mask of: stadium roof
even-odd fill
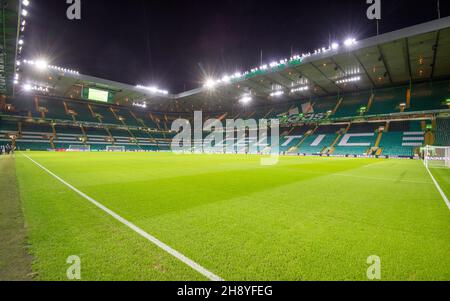
[[[235,104],[245,95],[250,95],[257,104],[268,104],[275,98],[279,101],[293,100],[315,96],[335,95],[354,91],[405,84],[420,81],[446,79],[450,77],[450,17],[443,18],[359,41],[350,39],[319,50],[312,54],[305,54],[258,67],[250,71],[227,76],[220,80],[211,79],[203,87],[178,94],[173,94],[153,88],[140,87],[111,81],[81,74],[73,71],[53,66],[45,66],[45,68],[36,68],[37,62],[24,64],[21,84],[36,85],[54,96],[79,98],[81,87],[93,87],[109,89],[115,91],[115,103],[146,102],[150,105],[155,104],[170,104],[176,102],[178,106],[207,103]]]
[[[19,11],[21,11],[21,3],[16,0],[6,0],[1,2],[1,7],[0,18],[1,22],[0,31],[1,42],[0,43],[0,94],[7,95],[11,95],[13,92],[13,88],[16,66],[16,60],[19,46],[19,27],[23,28],[19,22]]]

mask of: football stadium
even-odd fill
[[[33,55],[27,43],[27,33],[39,17],[39,1],[6,0],[2,2],[0,57],[0,280],[99,281],[336,281],[450,281],[450,34],[450,17],[445,16],[371,35],[333,38],[314,49],[304,49],[281,58],[261,58],[261,64],[247,69],[233,68],[221,74],[211,73],[192,89],[173,91],[143,82],[132,84],[95,75],[87,74],[75,66],[54,64],[46,54]],[[111,62],[117,69],[128,61],[126,55],[121,62]]]

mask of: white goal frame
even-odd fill
[[[69,145],[69,147],[68,151],[77,152],[88,152],[92,149],[90,149],[90,145]]]
[[[106,151],[111,152],[125,152],[126,150],[125,146],[119,146],[116,145],[112,146],[106,146]]]
[[[428,168],[450,168],[450,146],[445,147],[437,146],[427,146],[423,148],[422,149],[422,154],[425,165]]]

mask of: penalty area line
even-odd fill
[[[424,165],[424,166],[429,174],[437,189],[441,195],[446,204],[450,211],[450,202],[445,194],[436,180],[426,164],[423,161]]]
[[[115,219],[152,243],[158,247],[171,255],[206,277],[210,280],[215,281],[223,281],[223,279],[208,270],[179,252],[167,245],[162,242],[155,237],[149,234],[143,230],[106,207],[100,203],[79,190],[40,164],[25,154],[21,153],[21,154],[50,175],[85,199],[114,218]]]

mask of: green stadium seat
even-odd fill
[[[22,133],[43,133],[51,135],[53,134],[53,130],[50,124],[45,122],[46,123],[36,123],[22,122]]]
[[[412,141],[404,139],[409,139],[405,132],[388,132],[383,134],[379,147],[382,148],[382,155],[389,156],[410,157],[414,155],[414,149],[420,146],[409,146],[404,144],[414,143],[418,143],[422,144],[420,140]],[[412,137],[419,137],[424,135],[417,134]]]
[[[314,107],[313,105],[314,113],[321,113],[325,114],[329,111],[333,111],[335,108],[338,102],[338,97],[333,96],[331,97],[326,97],[315,99],[313,99]]]
[[[360,108],[367,106],[370,97],[370,93],[365,92],[363,93],[357,93],[345,95],[343,97],[343,101],[339,107],[337,111],[333,117],[339,118],[342,117],[351,117],[360,115],[359,112]]]
[[[396,112],[400,112],[400,103],[406,103],[406,87],[398,87],[396,88],[391,88],[376,90],[374,93],[374,99],[372,105],[367,114],[368,115],[379,115],[388,114]]]
[[[47,109],[47,113],[45,113],[45,115],[46,119],[59,120],[72,120],[71,116],[67,114],[66,113],[63,102],[62,100],[52,100],[43,98],[39,98],[39,106]]]
[[[121,125],[120,121],[115,118],[109,107],[110,106],[96,105],[91,105],[92,109],[93,109],[94,113],[99,114],[102,118],[102,123],[107,124],[114,124]]]
[[[440,82],[438,83],[425,83],[414,85],[412,89],[411,98],[411,106],[407,111],[422,111],[433,110],[448,109],[448,107],[445,100],[450,98],[450,82]]]
[[[27,150],[40,151],[46,151],[52,149],[52,148],[49,142],[39,141],[20,140],[16,140],[16,149],[19,150],[23,151]]]
[[[0,133],[11,133],[18,132],[18,122],[16,121],[11,121],[1,120],[0,118]]]
[[[84,102],[70,101],[66,101],[67,105],[70,110],[72,110],[77,113],[76,117],[75,117],[77,121],[86,122],[98,123],[98,120],[93,116],[92,115],[88,107],[88,103]]]
[[[309,136],[303,141],[298,150],[298,153],[302,154],[306,154],[313,155],[320,154],[323,149],[330,146],[336,140],[337,136],[336,134],[332,134],[324,135],[326,134],[319,135],[316,134]]]

